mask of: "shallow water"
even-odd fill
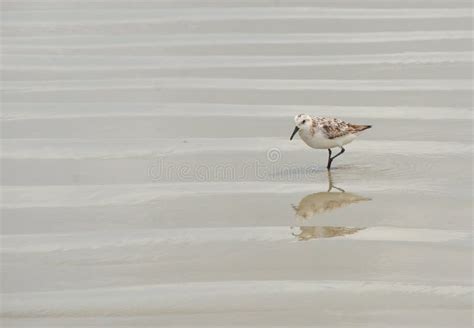
[[[2,324],[9,327],[283,326],[470,327],[472,322],[472,3],[464,0],[376,1],[317,0],[279,1],[110,1],[6,0],[2,9],[2,234],[1,238]],[[339,117],[355,124],[373,124],[334,163],[330,175],[325,168],[327,152],[308,149],[299,139],[289,141],[295,113]]]

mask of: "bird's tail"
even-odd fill
[[[355,132],[359,132],[363,131],[372,127],[371,125],[351,125],[351,127]]]

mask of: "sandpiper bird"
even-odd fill
[[[313,117],[306,114],[300,114],[295,117],[295,128],[290,138],[291,141],[298,131],[301,139],[309,146],[316,149],[328,149],[329,154],[327,168],[329,171],[333,160],[345,152],[345,150],[343,146],[353,141],[359,133],[371,127],[371,125],[359,125],[351,124],[335,118]],[[332,153],[331,149],[336,147],[338,147],[342,150],[331,158]]]

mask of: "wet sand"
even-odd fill
[[[2,234],[1,238],[2,324],[6,327],[193,327],[197,326],[462,327],[472,326],[472,4],[468,1],[344,1],[191,1],[96,1],[23,0],[2,2]],[[300,140],[288,141],[295,113],[334,116],[354,123],[374,125],[334,161],[331,175],[325,169],[327,152],[308,149]]]

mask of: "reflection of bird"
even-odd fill
[[[322,227],[316,226],[302,226],[298,229],[300,229],[300,233],[291,233],[295,236],[301,241],[306,240],[320,238],[328,238],[353,234],[366,228],[343,227],[339,227],[323,226]]]
[[[335,158],[344,153],[345,150],[343,146],[351,142],[357,137],[359,133],[371,127],[370,125],[357,125],[345,122],[335,118],[313,117],[306,114],[299,114],[294,118],[296,126],[290,138],[291,141],[298,131],[301,139],[309,146],[316,149],[328,149],[329,156],[328,158],[327,169],[330,170],[332,162]],[[331,158],[332,153],[331,149],[336,147],[338,147],[342,150]]]
[[[346,206],[353,203],[370,200],[370,198],[347,192],[333,185],[332,177],[330,171],[328,171],[328,179],[329,187],[327,192],[320,192],[312,194],[306,196],[299,202],[298,206],[293,206],[297,216],[307,220],[317,214],[322,213]],[[352,234],[365,228],[344,227],[322,226],[300,226],[300,233],[291,233],[300,240],[306,240],[316,238],[327,238]],[[338,192],[330,192],[333,188],[338,190]]]
[[[293,206],[297,216],[301,217],[305,219],[309,219],[316,214],[322,213],[336,209],[344,207],[353,203],[370,200],[371,199],[359,195],[347,192],[320,192],[305,196],[299,203],[298,206]]]
[[[333,185],[332,174],[328,170],[328,177],[329,187],[327,192],[320,192],[308,195],[301,199],[298,206],[293,206],[297,216],[308,219],[317,214],[329,211],[346,206],[353,203],[370,200],[370,198],[364,197],[353,193],[345,192],[344,190]],[[339,192],[331,192],[332,188],[339,190]]]

